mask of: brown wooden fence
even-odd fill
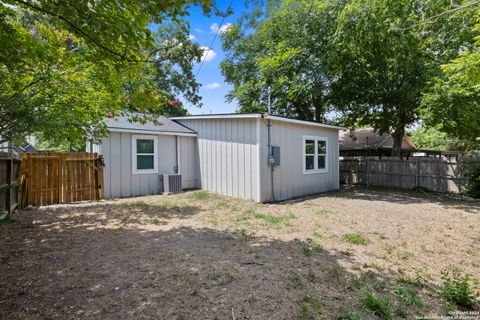
[[[20,174],[20,159],[14,157],[7,153],[1,152],[0,153],[0,217],[10,213],[17,207],[18,193],[18,186]]]
[[[375,157],[346,157],[340,160],[340,177],[342,183],[392,187],[411,189],[415,187],[423,187],[431,191],[455,193],[461,192],[467,184],[469,172],[473,166],[480,165],[480,158],[476,157],[463,157],[458,160],[454,158],[447,158],[411,157],[408,159],[403,159],[392,157],[379,159]]]
[[[103,169],[100,164],[98,154],[82,152],[68,153],[43,152],[39,153],[27,153],[22,155],[21,172],[22,182],[20,190],[20,206],[25,207],[29,205],[37,206],[42,205],[74,202],[88,200],[97,200],[103,198]]]

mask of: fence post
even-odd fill
[[[420,186],[419,177],[420,173],[420,169],[419,164],[420,166],[420,161],[419,157],[416,157],[416,165],[415,182],[415,186],[418,187]]]
[[[366,158],[366,186],[369,186],[369,160],[370,159]]]
[[[11,193],[12,173],[12,159],[7,159],[6,162],[6,181],[7,189],[5,192],[5,208],[7,211],[7,216],[10,217],[11,211]]]

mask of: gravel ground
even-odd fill
[[[259,204],[198,191],[169,196],[154,196],[68,205],[60,205],[20,211],[14,218],[17,222],[0,226],[0,266],[0,319],[336,319],[371,319],[382,318],[367,306],[362,298],[366,291],[389,300],[388,308],[393,317],[410,319],[418,315],[445,315],[446,311],[437,292],[442,283],[441,272],[451,268],[480,279],[480,203],[474,200],[393,190],[353,188],[309,198],[274,204]]]

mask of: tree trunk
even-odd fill
[[[401,148],[403,140],[405,133],[405,125],[401,125],[400,127],[396,128],[392,134],[393,142],[393,146],[391,154],[392,157],[400,157],[401,155]]]

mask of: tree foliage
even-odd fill
[[[476,46],[473,48],[465,48],[461,54],[454,60],[450,63],[442,66],[444,72],[434,80],[430,91],[425,94],[423,100],[424,112],[423,114],[427,124],[439,126],[441,130],[447,133],[451,136],[466,140],[472,143],[480,143],[480,29],[480,24],[477,25],[474,31],[476,35]]]
[[[329,108],[329,91],[330,83],[327,60],[330,49],[329,39],[334,31],[331,27],[335,12],[327,10],[327,1],[306,1],[295,1],[271,2],[266,14],[258,9],[250,14],[241,18],[223,37],[223,46],[227,56],[221,65],[226,81],[233,84],[233,89],[227,96],[227,100],[238,100],[240,112],[266,112],[269,87],[271,91],[272,113],[305,120],[324,121]]]
[[[421,1],[401,0],[397,1],[385,0],[352,0],[342,9],[334,41],[337,52],[336,68],[335,72],[337,79],[334,84],[337,106],[344,114],[345,124],[349,126],[355,124],[372,126],[382,133],[392,131],[394,142],[393,154],[398,154],[406,127],[418,121],[423,93],[428,91],[430,80],[441,73],[440,66],[455,57],[458,51],[471,45],[471,28],[475,20],[475,11],[470,8],[448,14],[443,14],[454,6],[461,5],[466,1]]]
[[[100,137],[106,133],[105,121],[107,117],[129,113],[134,121],[144,121],[157,118],[160,114],[184,114],[185,110],[177,97],[181,95],[191,103],[200,105],[199,87],[192,74],[192,64],[200,59],[202,50],[188,39],[188,24],[181,18],[186,15],[190,4],[201,4],[208,15],[213,5],[210,0],[169,1],[54,1],[42,0],[36,1],[6,0],[0,3],[0,102],[0,141],[21,139],[26,135],[38,132],[46,139],[67,140],[73,143],[84,141],[86,136]],[[158,32],[153,32],[149,29],[152,23],[158,24]],[[146,115],[140,117],[137,113]]]
[[[394,139],[394,154],[398,153],[407,127],[421,120],[425,93],[431,90],[435,78],[443,76],[441,66],[455,58],[460,51],[469,50],[473,47],[472,31],[477,15],[477,8],[466,0],[369,0],[315,1],[289,0],[272,4],[264,15],[259,9],[238,21],[235,26],[222,38],[226,56],[222,64],[222,72],[233,87],[227,96],[227,100],[238,100],[241,112],[266,111],[267,87],[272,87],[273,113],[309,120],[324,121],[326,112],[332,111],[341,116],[341,124],[351,128],[355,127],[370,126],[381,133],[392,132]],[[435,104],[431,107],[440,112],[442,106]],[[470,109],[465,115],[476,113]],[[465,100],[472,97],[465,95]]]

